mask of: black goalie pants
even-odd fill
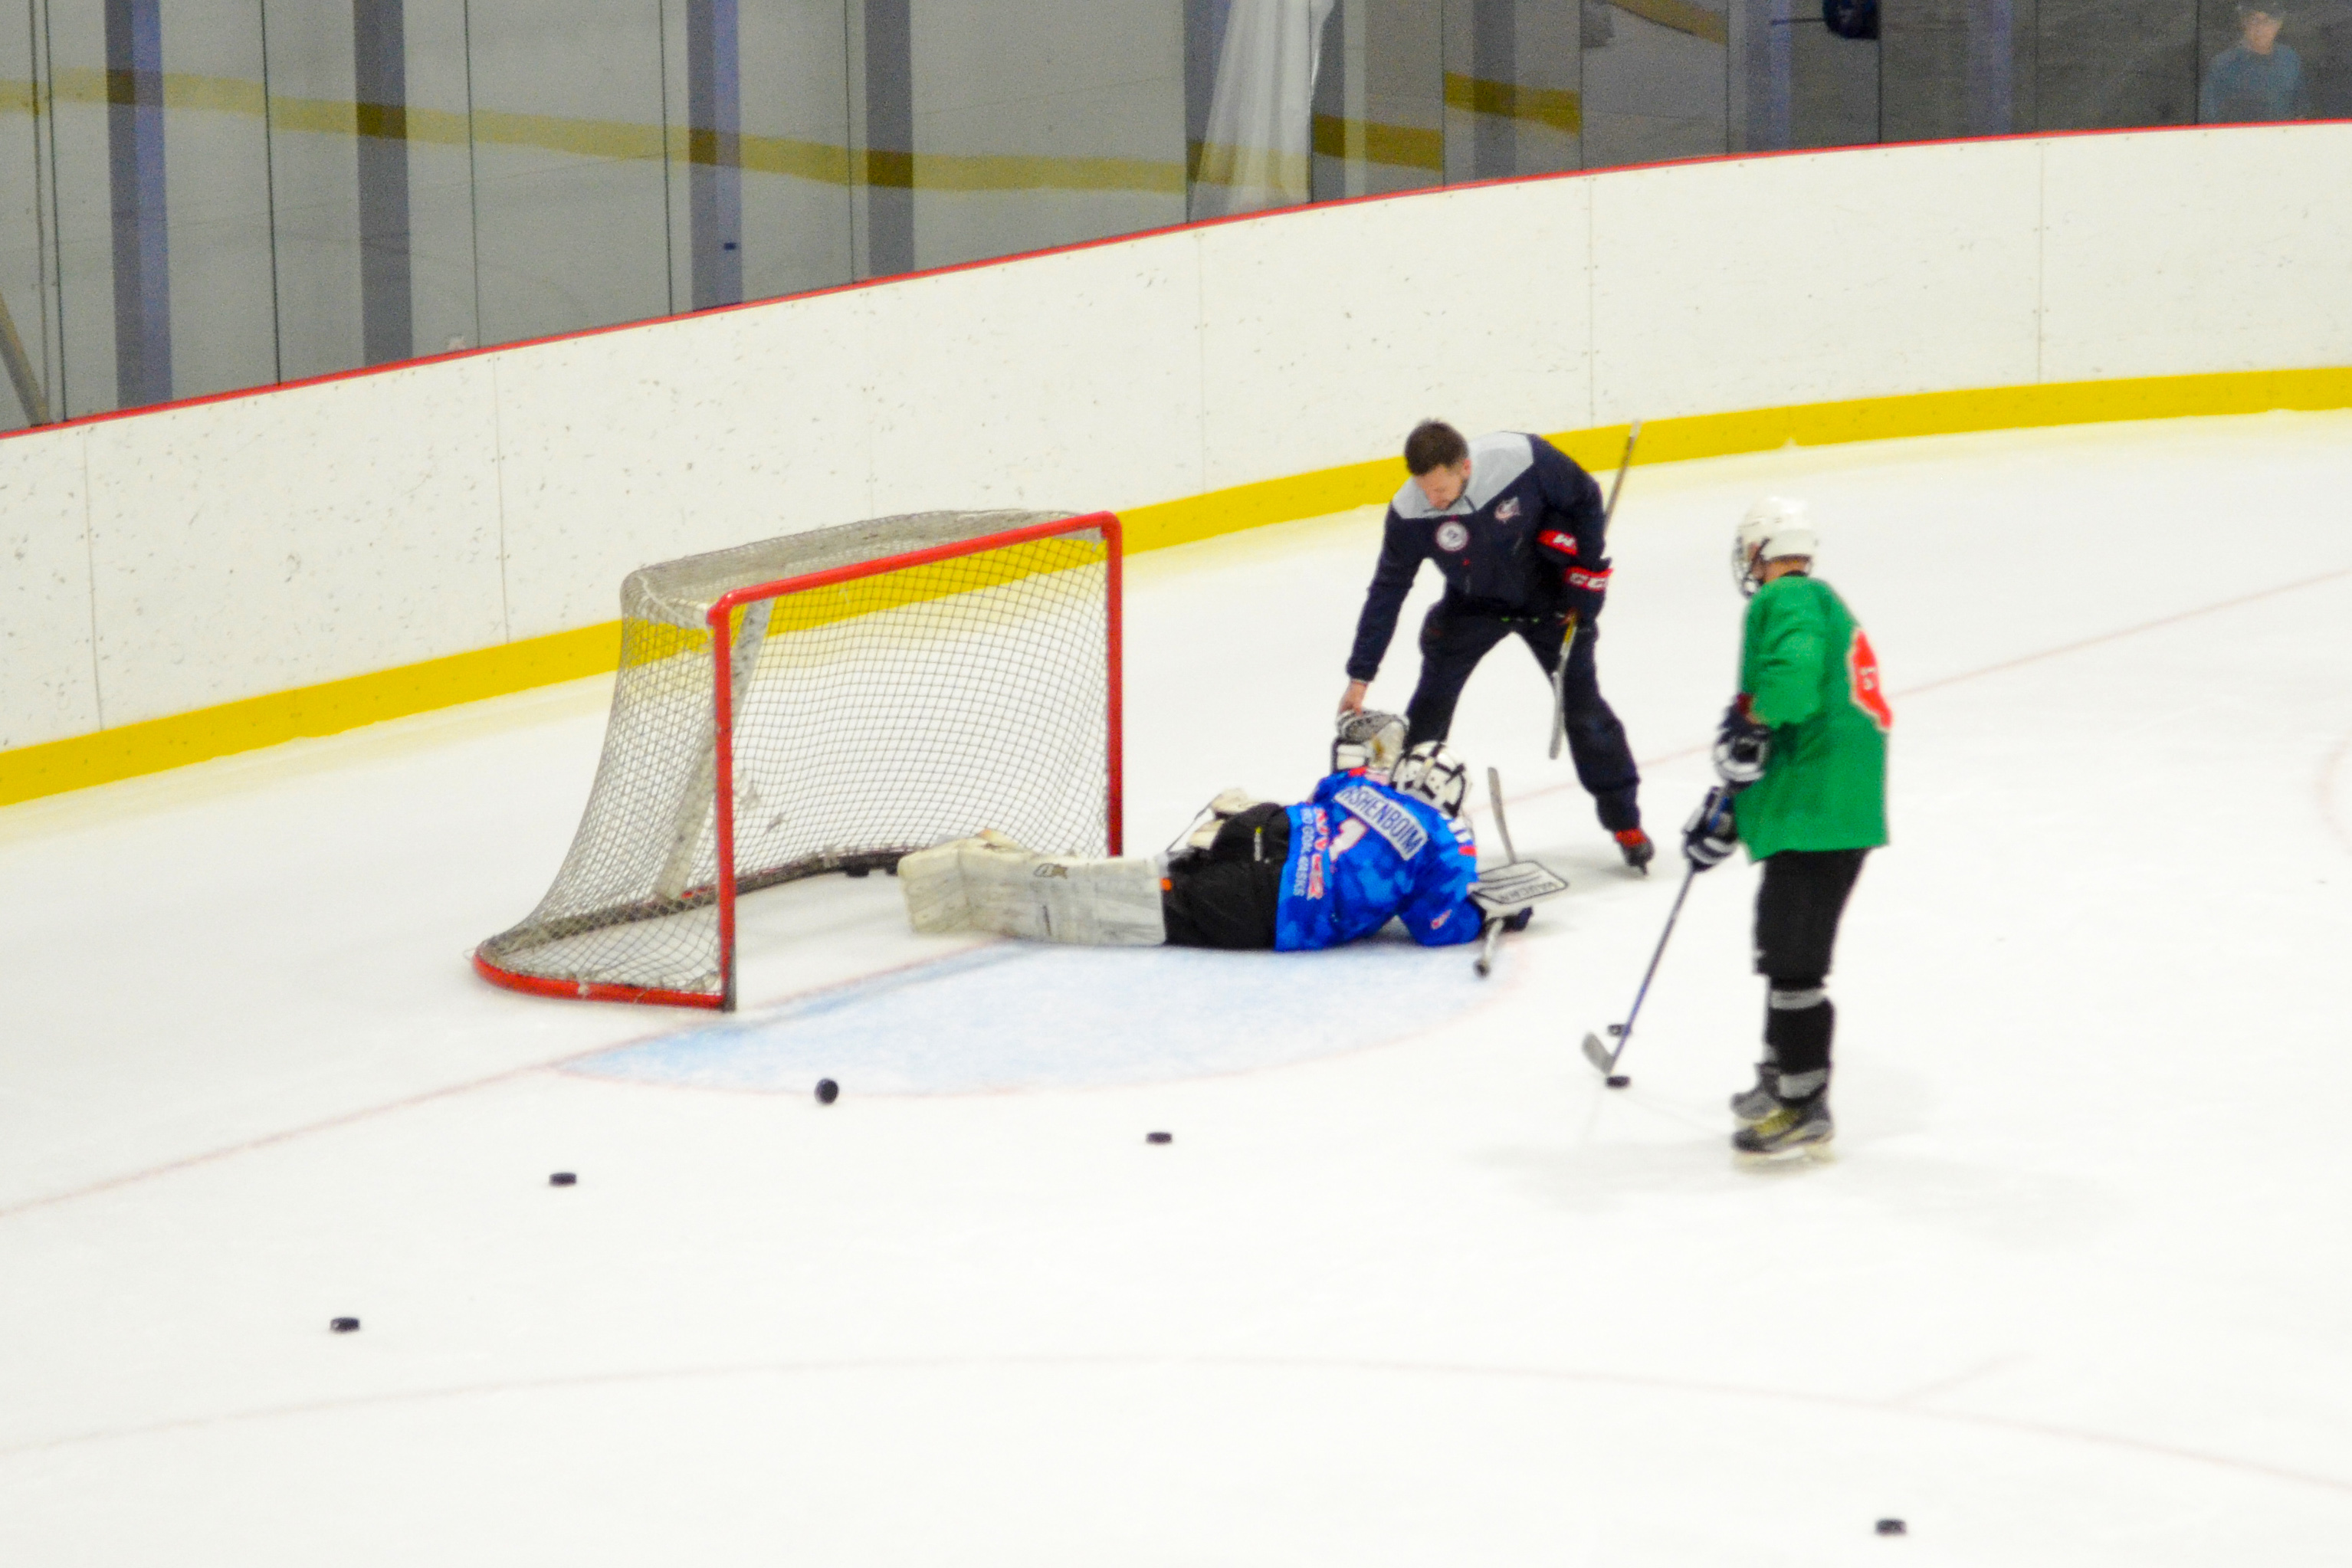
[[[1867,853],[1864,849],[1817,851],[1786,850],[1764,858],[1755,922],[1756,968],[1769,982],[1765,1044],[1768,1059],[1778,1063],[1783,1081],[1829,1069],[1836,1012],[1825,991],[1841,917]]]
[[[1223,821],[1209,850],[1186,850],[1170,861],[1161,895],[1167,944],[1240,950],[1274,948],[1279,893],[1289,848],[1290,825],[1285,806],[1261,803]]]
[[[1515,633],[1526,643],[1549,680],[1559,661],[1565,623],[1559,617],[1509,617],[1475,613],[1440,602],[1424,619],[1420,637],[1423,663],[1418,683],[1408,706],[1409,739],[1412,743],[1447,738],[1459,696],[1472,671],[1495,645]],[[1580,784],[1593,796],[1601,824],[1613,833],[1640,826],[1638,773],[1622,724],[1599,689],[1595,657],[1598,626],[1579,628],[1562,683],[1562,706],[1568,746]]]

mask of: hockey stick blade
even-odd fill
[[[1595,1033],[1587,1032],[1581,1043],[1582,1052],[1591,1064],[1605,1077],[1614,1071],[1614,1063],[1611,1052]]]

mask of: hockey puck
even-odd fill
[[[1876,1521],[1875,1532],[1881,1536],[1903,1536],[1908,1532],[1906,1521],[1898,1518],[1884,1518]]]
[[[1609,1075],[1606,1080],[1607,1087],[1613,1089],[1622,1089],[1629,1086],[1631,1081],[1629,1075]]]
[[[819,1080],[815,1088],[815,1097],[820,1104],[830,1105],[835,1101],[839,1094],[838,1085],[829,1078]]]
[[[1160,1145],[1172,1143],[1172,1133],[1166,1131],[1149,1131],[1146,1137],[1147,1144]]]
[[[871,868],[867,867],[853,867],[845,869],[845,875],[852,879],[865,879],[870,875]]]
[[[340,1317],[331,1320],[331,1331],[338,1333],[347,1333],[356,1331],[360,1329],[360,1319],[350,1317]]]
[[[577,1177],[575,1173],[571,1172],[555,1172],[549,1176],[549,1184],[557,1187],[567,1187],[576,1184]]]

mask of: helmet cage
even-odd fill
[[[1468,793],[1468,777],[1465,766],[1440,742],[1432,741],[1414,745],[1396,766],[1391,783],[1394,789],[1435,806],[1449,816],[1459,817]]]

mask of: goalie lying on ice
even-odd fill
[[[1344,738],[1330,773],[1306,803],[1283,807],[1232,790],[1217,798],[1182,847],[1166,858],[1095,859],[1036,855],[998,833],[953,841],[903,858],[898,871],[912,924],[923,932],[973,929],[1041,940],[1116,945],[1169,944],[1235,949],[1316,950],[1359,940],[1398,918],[1416,942],[1431,946],[1469,943],[1480,936],[1486,912],[1473,894],[1477,873],[1475,839],[1461,815],[1467,784],[1463,768],[1439,742],[1416,747],[1397,764],[1392,778],[1356,762]]]

